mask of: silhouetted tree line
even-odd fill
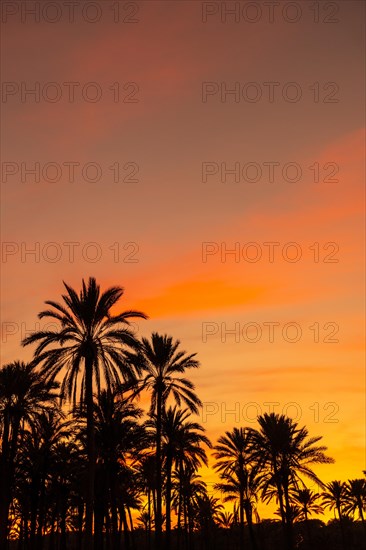
[[[116,312],[124,289],[114,286],[102,293],[94,278],[89,278],[78,293],[66,284],[62,302],[46,301],[47,308],[39,314],[39,318],[51,318],[57,328],[35,332],[23,340],[23,346],[36,345],[31,363],[15,362],[2,366],[0,373],[0,550],[74,550],[161,550],[239,550],[351,549],[360,550],[365,547],[366,482],[364,478],[323,484],[312,469],[313,465],[333,463],[319,437],[310,437],[307,430],[288,417],[271,413],[258,417],[258,428],[236,427],[221,436],[213,448],[214,467],[221,479],[213,488],[222,499],[210,495],[206,484],[198,473],[200,466],[209,464],[206,450],[212,447],[203,427],[193,419],[201,404],[192,383],[184,374],[190,369],[200,367],[195,354],[187,354],[172,337],[153,333],[150,338],[137,339],[131,327],[131,318],[147,319],[146,315],[137,311]],[[274,501],[278,504],[277,519],[260,521],[257,503]],[[326,525],[311,516],[322,514],[326,508],[334,510],[335,518]],[[150,396],[150,406],[147,414],[138,406],[141,392]],[[318,493],[306,486],[306,479],[317,485]],[[232,513],[222,505],[232,501]],[[70,404],[69,414],[64,412],[66,402]]]

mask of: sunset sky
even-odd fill
[[[58,11],[41,12],[38,23],[26,9],[32,2],[4,2],[2,48],[2,325],[2,365],[16,359],[30,359],[32,350],[20,348],[21,336],[34,329],[45,299],[60,299],[63,279],[78,290],[83,277],[95,276],[103,288],[116,284],[126,288],[121,309],[142,309],[151,318],[135,326],[140,336],[156,331],[181,339],[183,349],[197,353],[202,367],[191,375],[204,406],[201,419],[212,441],[235,425],[256,426],[255,416],[271,406],[307,425],[311,435],[322,435],[335,464],[316,469],[323,481],[361,477],[365,464],[364,265],[364,2],[334,2],[327,12],[321,2],[318,13],[306,2],[281,2],[272,15],[261,2],[146,1],[117,4],[107,1],[76,4],[73,23],[62,1]],[[225,14],[225,6],[240,6],[236,15]],[[205,479],[211,483],[216,477],[207,470]],[[83,13],[82,4],[94,4]]]

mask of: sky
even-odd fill
[[[310,435],[321,435],[336,464],[316,469],[323,481],[361,477],[365,462],[364,270],[364,61],[364,2],[354,1],[325,3],[295,2],[288,3],[172,1],[104,2],[66,3],[4,2],[2,6],[2,181],[1,186],[2,232],[1,318],[2,364],[31,357],[31,350],[20,348],[21,337],[46,324],[36,319],[45,299],[60,299],[64,280],[78,290],[82,279],[94,275],[103,288],[116,284],[126,288],[120,309],[141,309],[150,318],[135,325],[137,335],[149,336],[153,330],[174,336],[188,353],[196,353],[202,367],[191,375],[204,406],[199,417],[212,441],[235,425],[256,427],[256,415],[272,411],[287,414],[309,429]],[[211,470],[203,472],[209,484],[216,479]]]

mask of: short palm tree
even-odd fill
[[[181,462],[197,467],[202,463],[207,465],[207,456],[202,444],[211,447],[211,443],[204,434],[204,428],[199,424],[190,420],[190,411],[187,409],[179,409],[175,406],[163,411],[162,420],[162,454],[165,460],[166,484],[165,492],[166,496],[166,547],[170,548],[171,516],[172,466],[179,467]]]
[[[322,494],[322,498],[324,507],[329,509],[334,510],[334,514],[338,513],[339,523],[341,531],[342,541],[344,550],[346,547],[346,542],[344,528],[344,523],[345,507],[347,503],[346,487],[345,483],[337,480],[335,480],[325,485],[325,490]]]
[[[49,545],[50,549],[56,547],[66,548],[67,544],[67,531],[70,527],[73,531],[78,530],[79,546],[82,539],[82,482],[86,464],[86,458],[84,454],[80,452],[80,448],[73,436],[72,438],[64,438],[53,446],[49,480],[47,488],[49,527],[50,532]],[[58,539],[55,544],[54,538]],[[67,434],[70,436],[70,429]],[[72,431],[74,437],[75,430]],[[59,539],[60,545],[57,544]]]
[[[135,353],[128,353],[128,360],[138,370],[142,370],[144,377],[140,386],[140,390],[145,389],[151,392],[151,399],[150,414],[155,415],[156,421],[156,493],[157,497],[155,522],[156,546],[157,550],[161,550],[162,526],[162,460],[161,451],[162,429],[162,419],[163,411],[170,396],[174,398],[175,402],[179,405],[183,402],[191,411],[197,413],[201,403],[194,391],[194,385],[187,379],[179,375],[190,369],[199,367],[199,363],[195,358],[195,354],[187,355],[185,351],[179,350],[180,340],[175,341],[170,336],[153,333],[151,337],[151,342],[146,338],[142,338],[141,349]]]
[[[246,428],[235,428],[231,432],[227,431],[224,436],[220,437],[215,447],[215,451],[214,456],[217,461],[214,467],[219,473],[223,482],[216,484],[216,488],[225,493],[225,500],[228,501],[239,498],[240,547],[244,546],[244,513],[246,515],[251,537],[251,544],[254,550],[257,547],[252,524],[252,517],[253,501],[256,497],[256,492],[258,488],[258,482],[257,473],[253,465],[251,456],[252,446],[253,430]]]
[[[140,490],[147,496],[147,511],[146,511],[148,519],[148,531],[147,535],[149,547],[150,549],[151,542],[150,538],[153,525],[155,524],[156,508],[156,458],[154,454],[146,454],[140,458],[137,468],[140,472],[139,479]]]
[[[193,544],[192,538],[194,526],[194,512],[197,506],[197,502],[199,498],[207,495],[207,487],[201,476],[197,472],[196,467],[190,464],[181,463],[178,469],[175,469],[172,476],[173,484],[173,497],[172,501],[178,517],[177,529],[178,547],[180,544],[180,540],[182,521],[183,519],[183,523],[185,538],[185,544],[189,549]]]
[[[196,498],[195,507],[195,523],[201,535],[201,548],[208,550],[211,548],[214,541],[215,533],[219,520],[219,513],[223,511],[223,506],[219,501],[219,499],[213,496],[209,496],[208,493],[204,493]]]
[[[340,521],[342,521],[344,508],[346,504],[347,500],[346,495],[346,486],[344,482],[338,481],[332,481],[325,485],[325,490],[322,494],[322,498],[324,507],[333,510],[338,513],[338,517]]]
[[[203,494],[198,496],[196,500],[196,509],[197,521],[198,525],[203,532],[203,534],[208,534],[209,530],[213,528],[218,524],[219,520],[219,514],[223,512],[224,506],[220,502],[218,497],[210,496],[206,493]]]
[[[111,392],[103,389],[95,403],[95,434],[97,451],[98,476],[102,481],[101,494],[98,501],[104,500],[104,511],[111,511],[112,550],[120,548],[118,525],[117,497],[119,480],[129,466],[139,457],[139,453],[148,446],[148,440],[144,427],[137,422],[142,414],[142,410],[135,407],[128,398],[124,398],[120,392]],[[102,529],[103,522],[99,521],[99,529],[95,531],[96,543],[99,539],[99,546],[103,546]]]
[[[254,531],[253,522],[254,513],[259,520],[256,504],[258,499],[257,494],[259,488],[260,480],[255,467],[247,467],[246,465],[241,473],[238,468],[232,471],[232,473],[220,474],[221,482],[215,484],[215,489],[219,490],[223,495],[223,502],[239,501],[238,505],[239,517],[239,524],[241,535],[241,546],[243,546],[244,512],[247,521],[250,539],[250,543],[253,550],[257,549],[257,543]]]
[[[366,479],[359,478],[361,479],[356,479],[348,480],[345,487],[345,494],[346,500],[345,509],[346,513],[350,513],[354,515],[357,512],[361,521],[365,528],[365,520],[363,512],[366,510]]]
[[[87,415],[88,488],[86,502],[86,527],[85,548],[89,550],[93,549],[93,514],[95,463],[93,382],[100,394],[101,374],[109,389],[118,386],[125,379],[135,379],[135,371],[125,360],[124,352],[126,347],[138,349],[138,342],[129,327],[129,319],[134,317],[146,319],[146,315],[138,311],[127,311],[113,315],[111,310],[122,296],[124,291],[122,287],[112,287],[101,293],[100,288],[95,279],[91,277],[88,282],[82,281],[82,288],[79,294],[71,287],[64,282],[66,292],[63,296],[63,305],[53,301],[45,301],[50,308],[40,313],[39,318],[51,318],[60,324],[57,330],[37,331],[23,340],[23,345],[37,344],[34,355],[36,364],[42,363],[41,373],[53,381],[61,370],[65,370],[61,388],[61,396],[76,402],[76,396],[81,373],[80,396],[80,404],[86,403]]]
[[[234,522],[233,512],[219,511],[217,515],[217,522],[219,526],[220,527],[224,529],[230,529]]]
[[[36,420],[27,428],[21,431],[22,446],[19,460],[18,467],[29,478],[30,492],[29,504],[30,514],[30,549],[42,550],[44,543],[44,536],[46,532],[47,506],[47,499],[48,487],[51,483],[52,474],[52,467],[55,460],[55,448],[62,442],[73,436],[73,422],[65,420],[65,416],[60,409],[50,409],[39,414]]]
[[[305,521],[308,539],[311,543],[311,532],[309,520],[309,516],[313,514],[324,514],[323,507],[319,503],[320,494],[314,493],[309,489],[305,487],[301,489],[297,488],[291,494],[291,500],[294,506],[298,508],[299,511],[298,518],[299,521]]]
[[[308,521],[310,515],[315,514],[323,514],[324,512],[322,506],[318,503],[320,495],[317,493],[313,493],[309,488],[305,488],[301,489],[295,489],[291,494],[291,499],[294,504],[298,506],[301,512],[300,517],[301,520]]]

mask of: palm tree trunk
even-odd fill
[[[150,550],[151,546],[151,491],[152,490],[148,489],[148,546],[149,550]]]
[[[106,507],[105,496],[102,490],[101,486],[103,482],[99,479],[97,473],[97,478],[95,491],[94,514],[94,546],[99,550],[103,550],[104,546],[103,541],[103,530],[104,520],[106,513]]]
[[[44,521],[45,511],[45,482],[47,466],[45,462],[42,468],[43,470],[40,485],[39,509],[38,516],[37,540],[37,550],[42,550],[44,541],[43,536]]]
[[[9,414],[6,410],[3,417],[3,423],[2,446],[0,458],[0,550],[7,550],[7,541],[8,517],[10,501],[9,472],[9,456],[8,458],[10,422]]]
[[[118,518],[119,516],[118,523],[118,529],[119,537],[121,540],[123,524],[122,515],[119,505],[118,507]]]
[[[125,549],[128,550],[130,549],[130,536],[128,524],[127,520],[125,507],[123,503],[120,506],[120,512],[122,519],[123,524],[123,528],[125,543]]]
[[[363,513],[363,504],[361,500],[359,498],[358,506],[359,514],[366,536],[366,524]]]
[[[284,493],[286,509],[285,508],[286,524],[286,546],[287,550],[293,550],[293,537],[292,522],[292,518],[290,502],[288,490],[288,483],[284,484]]]
[[[0,494],[0,550],[7,550],[8,544],[7,540],[8,528],[8,520],[10,500],[10,489],[9,484],[8,467],[4,459],[2,466],[0,489],[1,493]]]
[[[24,531],[24,535],[25,547],[28,548],[29,538],[29,510],[27,510],[27,514],[25,520]]]
[[[84,507],[84,503],[81,497],[78,504],[78,550],[82,550],[82,539],[83,525]]]
[[[170,550],[171,526],[171,481],[172,461],[172,457],[168,451],[166,466],[166,540],[165,542],[166,550]]]
[[[156,489],[153,489],[152,492],[153,511],[154,519],[154,526],[156,522],[156,513],[157,507],[156,500],[157,502],[156,493]]]
[[[156,550],[161,550],[162,530],[162,485],[161,462],[161,434],[162,412],[162,396],[161,389],[158,387],[157,398],[157,408],[156,431],[156,483],[157,501],[155,523],[155,544]]]
[[[250,502],[246,500],[245,510],[249,533],[251,544],[252,550],[257,550],[258,546],[256,540],[253,526],[252,511],[252,506]]]
[[[189,542],[188,539],[188,514],[187,497],[188,496],[184,495],[183,508],[183,512],[184,532],[184,539],[185,547],[187,550],[189,545],[188,542]]]
[[[127,508],[127,510],[130,523],[131,541],[133,550],[135,549],[135,538],[133,521],[132,516],[131,509],[128,505]]]
[[[243,550],[244,548],[244,494],[243,487],[240,487],[239,502],[239,518],[240,538],[240,549]]]
[[[11,427],[10,417],[7,413],[4,417],[4,422],[2,448],[0,472],[0,550],[7,550],[8,546],[8,522],[9,510],[12,499],[12,493],[15,463],[18,446],[18,437],[20,426],[20,420],[19,416],[14,416],[11,429],[11,440],[9,443],[10,425]]]
[[[345,535],[344,529],[342,512],[341,511],[340,506],[337,506],[337,509],[339,517],[340,527],[342,540],[342,544],[343,550],[346,550],[347,548],[346,544]]]
[[[114,475],[112,475],[111,486],[110,484],[111,498],[111,515],[112,537],[112,546],[113,550],[119,550],[120,542],[118,527],[118,520],[117,509],[116,494],[115,490],[116,486],[116,480]]]
[[[113,550],[112,545],[113,544],[112,535],[111,514],[109,509],[108,508],[106,513],[105,520],[105,526],[106,534],[105,539],[106,545],[106,550]]]
[[[67,508],[67,503],[63,503],[61,509],[60,528],[61,526],[61,538],[60,538],[62,550],[66,550],[67,546],[66,524]]]
[[[193,526],[193,512],[191,498],[192,497],[188,496],[187,501],[187,505],[188,525],[188,529],[189,533],[188,540],[188,546],[189,550],[194,550]]]
[[[17,546],[18,550],[22,550],[23,548],[24,530],[24,516],[23,511],[21,516],[20,523],[20,528],[19,533],[18,544]]]
[[[84,550],[93,550],[93,522],[94,500],[95,468],[95,447],[94,424],[94,416],[93,411],[94,407],[93,400],[93,359],[89,356],[85,358],[85,396],[87,412],[87,443],[88,465],[87,493],[86,496],[86,520]]]
[[[312,541],[311,531],[310,526],[309,518],[308,517],[308,513],[306,508],[305,506],[304,511],[305,520],[307,535],[309,545],[311,545]]]
[[[57,503],[53,508],[52,510],[50,522],[49,547],[54,549],[55,545],[55,527],[56,517],[58,512],[58,508]]]
[[[179,464],[179,485],[178,492],[179,490],[178,499],[178,509],[177,530],[177,550],[180,550],[181,536],[182,529],[181,527],[182,519],[182,515],[183,493],[182,481],[183,471],[182,462],[180,459]]]
[[[30,509],[31,507],[30,520],[30,546],[31,550],[36,550],[36,532],[37,516],[39,493],[39,479],[37,479],[37,475],[35,475],[31,483],[31,499],[30,497],[31,504]]]
[[[287,532],[287,519],[283,499],[284,497],[282,487],[279,478],[278,470],[275,462],[273,465],[276,482],[276,485],[279,503],[281,517],[283,533],[284,543],[286,550],[291,550],[291,547],[288,546],[289,544]]]

